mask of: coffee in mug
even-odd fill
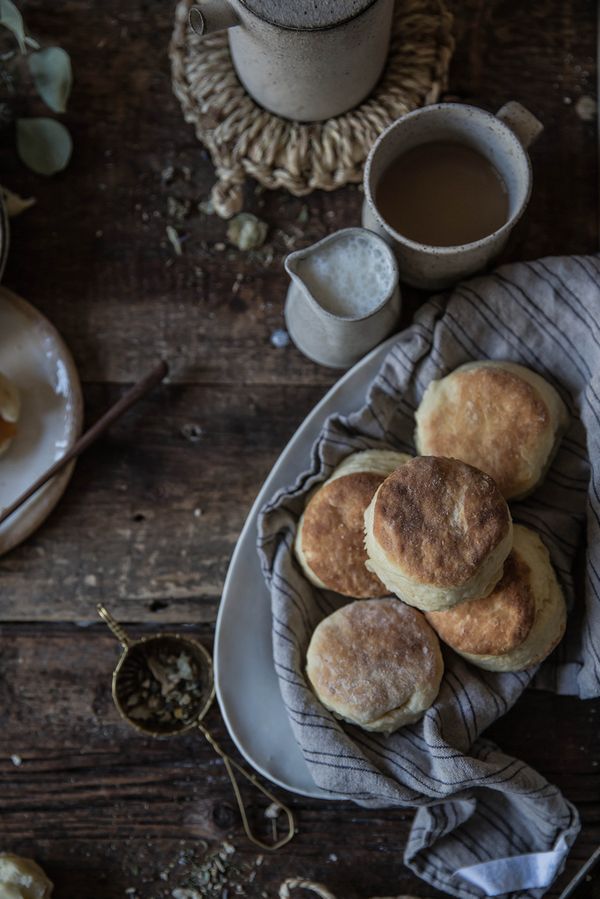
[[[491,162],[471,147],[452,141],[432,141],[412,148],[398,156],[384,171],[377,186],[375,195],[377,207],[383,219],[396,231],[410,240],[431,246],[444,247],[468,244],[486,237],[499,229],[509,218],[509,205],[508,192],[500,174]]]

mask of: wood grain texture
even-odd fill
[[[156,899],[170,896],[203,850],[229,836],[246,868],[245,895],[273,899],[283,877],[299,875],[323,881],[342,899],[401,894],[437,895],[402,866],[402,851],[412,816],[411,810],[364,810],[347,803],[325,803],[287,796],[298,817],[299,834],[291,845],[257,865],[257,855],[244,840],[222,765],[198,735],[160,742],[143,739],[118,719],[110,698],[110,676],[119,648],[102,626],[77,626],[93,620],[95,603],[101,599],[138,634],[177,623],[210,644],[223,579],[239,530],[262,481],[292,433],[338,375],[306,360],[292,347],[275,349],[269,336],[282,326],[286,284],[282,256],[340,227],[359,223],[362,193],[354,187],[301,200],[247,186],[245,207],[269,223],[268,245],[254,253],[240,253],[227,242],[225,222],[197,208],[207,198],[215,176],[171,92],[167,54],[174,5],[163,0],[62,0],[27,0],[21,4],[33,34],[66,47],[72,55],[76,83],[66,119],[76,146],[68,171],[47,181],[29,173],[17,162],[8,132],[0,145],[1,181],[38,204],[12,223],[12,249],[4,281],[50,316],[71,347],[84,382],[89,424],[161,355],[169,359],[173,376],[81,459],[64,499],[40,531],[0,563],[0,849],[36,856],[56,883],[58,899]],[[547,126],[532,152],[534,190],[528,213],[503,254],[504,261],[598,249],[596,123],[582,121],[575,108],[579,96],[595,94],[595,7],[587,0],[535,0],[523,5],[494,0],[453,0],[457,46],[447,95],[494,110],[511,98],[526,104]],[[505,751],[530,762],[579,806],[583,832],[551,897],[600,841],[599,705],[532,691],[489,732]],[[233,748],[214,708],[206,722],[227,748]],[[404,324],[424,297],[416,291],[405,291]],[[174,224],[182,238],[183,254],[177,257],[165,233]],[[256,823],[263,822],[263,805],[245,790]],[[33,99],[28,112],[45,114]],[[257,726],[269,727],[257,709]]]
[[[185,622],[214,621],[229,558],[249,507],[279,451],[295,430],[299,416],[305,415],[320,397],[319,387],[283,386],[275,391],[259,384],[246,387],[188,384],[157,388],[78,461],[70,490],[47,522],[32,538],[0,561],[3,589],[0,593],[0,620],[78,621],[94,619],[96,602],[107,602],[116,616],[128,621],[156,620]],[[90,421],[115,401],[122,387],[86,384],[86,402]]]
[[[201,858],[201,839],[213,844],[228,838],[247,862],[254,862],[257,854],[246,844],[223,766],[199,734],[159,741],[141,737],[118,717],[110,693],[110,676],[121,650],[104,626],[46,625],[0,625],[0,797],[0,847],[38,857],[55,880],[61,899],[122,897],[126,888],[135,887],[139,896],[166,896],[181,883],[192,862],[179,866],[179,856]],[[263,861],[254,883],[245,886],[248,897],[274,896],[283,877],[300,875],[328,883],[341,899],[407,893],[436,896],[401,865],[401,850],[412,819],[411,809],[366,810],[348,803],[324,803],[286,795],[297,816],[299,833],[293,843]],[[508,752],[528,761],[579,805],[585,827],[568,866],[571,872],[600,839],[600,797],[598,779],[600,701],[586,703],[530,691],[488,734]],[[215,707],[208,714],[206,724],[225,748],[235,753]],[[264,823],[264,800],[245,787],[244,794],[257,827]],[[210,648],[210,626],[184,629]],[[164,885],[159,876],[173,861],[176,865]],[[149,632],[144,628],[131,628],[132,637]],[[16,768],[10,757],[18,756],[22,763]],[[258,714],[257,726],[269,726]]]

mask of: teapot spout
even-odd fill
[[[198,36],[203,36],[238,25],[240,21],[235,11],[227,0],[202,0],[202,2],[191,7],[189,13],[189,25]]]

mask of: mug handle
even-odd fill
[[[500,110],[496,113],[497,118],[503,122],[514,132],[525,149],[534,143],[544,129],[543,125],[535,116],[519,103],[515,101],[510,101],[502,106]]]

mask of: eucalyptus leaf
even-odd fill
[[[69,133],[62,123],[49,118],[42,118],[18,119],[16,124],[17,136],[17,150],[22,161],[31,169],[38,174],[51,175],[65,168],[69,161],[72,150],[72,141]]]
[[[26,38],[23,19],[19,10],[11,0],[0,0],[0,24],[12,32],[18,43],[22,53],[26,53]]]
[[[72,73],[69,55],[60,47],[49,47],[29,55],[28,61],[31,74],[38,93],[45,103],[54,111],[60,113],[65,112],[67,101],[72,87]]]

